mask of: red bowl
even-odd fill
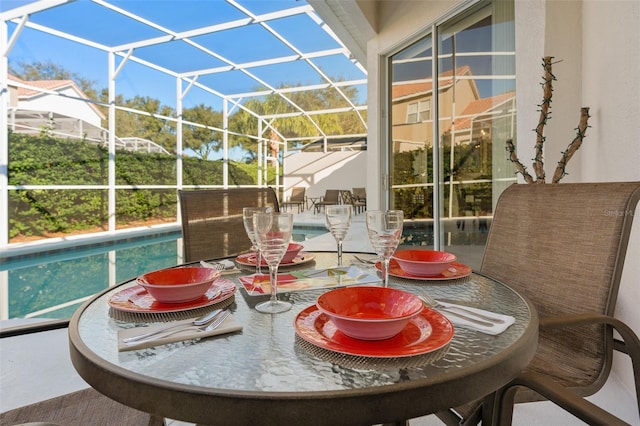
[[[379,340],[391,338],[400,332],[414,316],[418,315],[423,309],[423,302],[415,295],[406,291],[390,288],[367,286],[359,286],[342,288],[326,292],[317,298],[316,305],[321,312],[329,316],[339,330],[350,337],[362,340]]]
[[[456,261],[456,256],[451,253],[433,250],[409,250],[397,250],[392,256],[398,263],[402,270],[412,275],[421,276],[435,276],[439,275],[448,269],[452,262]]]
[[[302,249],[304,245],[297,243],[289,243],[288,249],[287,250],[281,261],[281,263],[291,263]]]
[[[221,275],[221,271],[210,268],[200,267],[184,267],[180,268],[171,268],[154,271],[137,277],[136,282],[147,290],[154,299],[162,303],[182,303],[198,299],[203,296],[217,278]]]

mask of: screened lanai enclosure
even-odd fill
[[[1,106],[0,198],[4,207],[0,212],[0,245],[4,246],[17,235],[43,236],[76,229],[111,231],[153,219],[176,218],[176,189],[271,185],[280,189],[283,157],[319,140],[327,145],[335,138],[366,136],[366,71],[307,2],[295,0],[127,1],[80,0],[76,1],[31,1],[9,0],[0,2],[0,50],[4,53],[0,64]]]

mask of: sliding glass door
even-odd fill
[[[451,251],[466,259],[475,267],[479,266],[496,199],[505,187],[515,182],[515,170],[507,158],[505,148],[507,139],[515,140],[515,65],[513,19],[513,2],[496,1],[492,3],[483,3],[430,27],[422,37],[389,57],[389,108],[390,114],[389,131],[390,207],[403,210],[406,219],[404,244]]]

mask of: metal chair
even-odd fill
[[[363,187],[353,187],[352,190],[353,195],[358,201],[363,202],[366,204],[366,189]]]
[[[287,201],[282,202],[280,206],[282,210],[287,210],[289,206],[293,206],[297,207],[299,213],[303,212],[307,202],[306,197],[306,187],[293,187],[292,192]]]
[[[482,273],[502,281],[526,297],[535,305],[540,317],[539,344],[536,355],[529,366],[511,383],[485,399],[484,403],[476,402],[436,414],[447,424],[477,424],[480,419],[484,423],[510,424],[514,403],[548,399],[589,424],[621,424],[621,420],[583,398],[597,392],[607,381],[615,351],[628,354],[632,362],[639,410],[640,406],[640,341],[631,329],[613,316],[635,208],[640,197],[640,182],[629,183],[600,183],[513,185],[503,192],[496,207],[481,268]],[[614,329],[622,339],[614,338]]]
[[[14,409],[0,414],[0,424],[8,426],[28,425],[49,426],[75,426],[98,425],[121,425],[126,426],[151,425],[160,426],[165,424],[163,419],[126,406],[104,396],[92,388],[88,388],[26,406]]]
[[[251,244],[244,227],[242,212],[244,207],[259,206],[272,207],[275,212],[279,211],[279,205],[277,197],[273,189],[269,188],[243,188],[192,190],[179,190],[183,240],[185,262],[189,262],[234,256],[250,250]]]
[[[315,208],[315,212],[319,213],[321,208],[323,208],[328,205],[335,205],[340,204],[340,195],[341,191],[339,190],[327,189],[325,193],[324,197],[319,201],[315,203],[314,208]]]
[[[87,388],[13,409],[0,413],[0,424],[4,426],[24,425],[51,426],[119,425],[138,425],[161,426],[165,424],[164,419],[126,406],[103,395],[92,388]],[[68,327],[69,319],[44,321],[30,324],[4,327],[0,332],[0,339],[12,339],[3,342],[3,345],[14,345],[47,354],[52,349],[49,345],[52,337],[45,334],[53,332],[66,337],[66,332],[61,334],[57,331]],[[26,386],[45,386],[36,381]],[[11,379],[8,383],[2,383],[11,389]],[[9,359],[18,362],[13,355],[9,355]],[[58,363],[53,356],[53,363]],[[35,361],[42,360],[36,357]]]

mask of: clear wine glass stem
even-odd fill
[[[343,241],[341,240],[337,240],[337,254],[338,260],[337,264],[340,268],[342,265],[342,259],[343,245]]]
[[[270,263],[269,267],[270,279],[270,301],[273,302],[277,302],[277,283],[278,265],[271,265]]]
[[[262,259],[261,251],[260,250],[256,250],[256,273],[257,275],[261,275],[262,273],[261,265]]]
[[[383,283],[383,287],[387,287],[388,286],[389,278],[389,268],[390,258],[385,256],[383,256],[383,260],[381,263],[381,267],[382,271],[381,272]]]

